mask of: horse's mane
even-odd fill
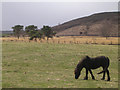
[[[86,58],[90,58],[87,56],[85,57],[81,60],[80,60],[75,69],[74,72],[81,70],[83,66],[83,62]]]
[[[83,61],[83,58],[80,62],[79,60],[79,63],[78,63],[76,68],[78,68],[82,65]]]
[[[80,60],[76,67],[74,71],[74,73],[80,69],[81,66],[82,68],[82,64],[84,59]]]

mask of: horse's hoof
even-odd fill
[[[85,79],[83,80],[87,80],[89,79]]]
[[[85,77],[84,80],[88,80],[89,79]]]
[[[94,80],[95,80],[95,78],[91,78]]]
[[[101,78],[101,80],[104,80],[104,78]]]
[[[110,81],[110,79],[106,80],[109,81]]]

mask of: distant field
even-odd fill
[[[43,40],[37,40],[37,42],[46,43],[44,42],[53,43],[62,43],[71,44],[69,43],[73,44],[71,43],[80,44],[96,44],[109,45],[107,44],[113,45],[120,44],[120,42],[118,42],[118,37],[106,37],[108,38],[104,37],[92,36],[67,36],[63,37],[55,37],[51,39],[47,40],[49,41],[45,40],[41,39]],[[30,42],[28,37],[24,38],[20,38],[19,40],[17,38],[13,37],[6,37],[1,39],[4,41],[20,41]]]
[[[9,41],[4,40],[2,44],[2,76],[2,87],[5,88],[118,88],[118,46],[116,45],[106,45],[86,44],[67,44],[47,43],[28,42],[16,41]],[[85,70],[83,69],[81,73],[81,77],[77,80],[74,79],[74,69],[81,58],[85,56],[86,55],[90,55],[88,56],[94,57],[104,55],[109,57],[110,59],[110,65],[109,69],[110,71],[111,81],[109,82],[100,80],[103,74],[99,75],[96,73],[102,70],[102,68],[97,69],[92,71],[95,76],[96,80],[92,80],[90,74],[89,75],[89,80],[83,80],[83,79],[85,75]]]

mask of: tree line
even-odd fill
[[[24,36],[22,37],[28,36],[29,38],[29,40],[33,40],[33,39],[37,40],[37,37],[40,41],[41,39],[45,39],[46,36],[48,41],[49,38],[52,38],[54,35],[55,37],[56,32],[54,32],[50,26],[44,26],[40,29],[38,29],[38,27],[34,25],[30,25],[25,27],[25,30],[23,25],[14,25],[16,26],[12,27],[14,36],[15,36],[19,39],[20,36]]]

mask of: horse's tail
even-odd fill
[[[104,70],[96,74],[102,74],[100,73],[106,72],[109,65],[109,58],[107,57],[106,56],[107,61],[106,65],[107,64],[105,68],[103,69]]]

